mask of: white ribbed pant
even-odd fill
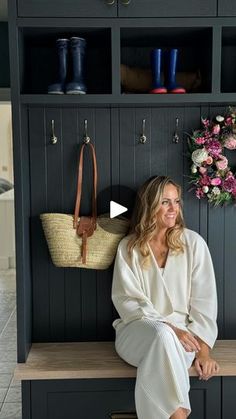
[[[191,411],[188,393],[190,387],[188,369],[190,367],[195,356],[195,352],[186,352],[173,330],[166,324],[155,320],[143,319],[133,321],[127,325],[123,324],[118,325],[116,332],[116,350],[120,357],[130,364],[137,367],[137,374],[135,390],[135,400],[138,419],[169,419],[172,414],[180,407],[187,409],[189,415]],[[183,325],[177,327],[187,330]]]

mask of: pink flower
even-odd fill
[[[223,182],[223,188],[225,191],[230,193],[231,192],[235,190],[236,188],[236,180],[234,176],[228,176]]]
[[[205,143],[206,139],[203,137],[199,137],[195,138],[195,143],[199,145],[201,145]]]
[[[195,193],[197,198],[200,199],[204,196],[204,193],[201,188],[197,188]]]
[[[222,147],[219,141],[217,140],[209,140],[207,143],[207,145],[205,147],[208,153],[214,158],[218,158],[222,151]]]
[[[225,170],[228,166],[228,161],[226,157],[224,156],[220,156],[221,159],[216,162],[216,166],[218,170]]]
[[[208,156],[208,158],[206,160],[207,165],[211,165],[213,162],[213,158],[210,156]]]
[[[206,174],[207,170],[205,167],[201,166],[199,169],[199,171],[202,175]]]
[[[236,149],[236,137],[233,135],[229,135],[226,139],[224,143],[224,145],[227,149],[232,150]]]
[[[217,186],[221,185],[222,181],[221,178],[217,177],[212,179],[211,179],[210,183],[212,184],[210,185]]]
[[[210,178],[208,176],[204,175],[200,178],[199,183],[201,186],[209,186],[210,184]]]
[[[210,120],[202,118],[201,120],[203,125],[205,126],[203,127],[208,127],[210,124]]]
[[[225,119],[225,124],[227,125],[231,125],[232,123],[232,117],[230,116]]]
[[[212,129],[212,133],[215,135],[219,134],[220,130],[220,126],[221,125],[217,124],[215,125],[214,125]]]

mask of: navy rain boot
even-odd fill
[[[67,94],[86,94],[87,90],[84,79],[85,65],[85,57],[86,39],[77,37],[72,37],[70,41],[71,60],[72,64],[72,81],[66,84],[66,88],[65,90]]]
[[[151,66],[152,70],[153,86],[151,90],[150,89],[150,93],[156,94],[160,94],[167,93],[167,91],[166,87],[164,87],[162,82],[161,81],[161,60],[162,50],[160,49],[153,49],[151,53]]]
[[[58,73],[56,82],[48,86],[48,93],[51,94],[64,94],[66,75],[67,77],[68,58],[68,54],[69,40],[67,39],[59,39],[56,41],[57,57],[57,69]]]
[[[186,93],[186,89],[176,83],[176,70],[178,53],[178,49],[171,49],[169,53],[169,60],[167,60],[167,68],[166,72],[167,76],[167,84],[166,82],[167,88],[169,93],[178,93],[176,94],[182,93]]]

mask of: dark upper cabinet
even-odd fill
[[[118,12],[120,17],[180,17],[203,16],[216,16],[217,6],[217,0],[179,0],[174,2],[173,0],[119,0],[118,3]],[[232,3],[234,0],[231,0]]]
[[[235,0],[219,0],[218,3],[218,15],[221,16],[236,16],[236,4]]]
[[[18,0],[18,16],[31,17],[37,16],[42,17],[87,17],[113,17],[117,16],[117,5],[116,0],[57,0]]]
[[[216,16],[217,10],[217,0],[180,0],[176,3],[171,0],[82,0],[50,0],[50,2],[43,0],[18,0],[18,12],[19,16],[64,17],[116,17],[117,15],[121,17],[175,17],[208,16]],[[233,0],[230,1],[233,5]]]

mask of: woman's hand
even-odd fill
[[[201,348],[200,344],[199,343],[195,337],[189,332],[178,328],[169,323],[165,323],[167,324],[173,329],[178,338],[180,342],[184,348],[186,352],[198,352]]]
[[[207,380],[219,372],[220,368],[217,362],[208,355],[196,355],[196,359],[194,361],[194,365],[197,372],[200,380]]]

